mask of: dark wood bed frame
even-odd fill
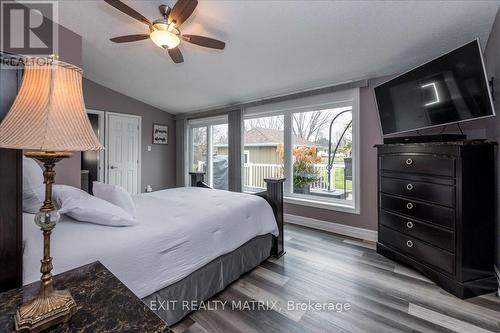
[[[283,184],[286,178],[264,178],[267,187],[266,191],[258,192],[254,194],[264,198],[269,204],[272,207],[274,215],[276,219],[279,231],[279,235],[277,237],[273,237],[273,242],[271,252],[272,257],[280,257],[285,254],[284,247],[283,224],[284,224],[283,205]],[[212,188],[204,182],[205,172],[189,172],[191,179],[191,186],[193,187]]]
[[[22,179],[22,150],[0,149],[0,292],[17,287],[22,285]],[[22,77],[22,67],[16,67],[7,68],[6,64],[10,59],[17,60],[16,56],[0,51],[0,60],[5,62],[0,70],[0,122],[9,110],[17,94]]]

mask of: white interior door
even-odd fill
[[[107,183],[121,186],[128,190],[130,194],[135,194],[139,193],[140,146],[140,117],[107,113],[107,168]]]

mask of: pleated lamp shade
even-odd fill
[[[0,125],[0,148],[24,149],[54,152],[99,150],[103,149],[92,128],[85,109],[82,91],[82,70],[70,64],[54,60],[51,64],[39,65],[33,62],[26,62],[22,85],[18,94],[10,110]]]

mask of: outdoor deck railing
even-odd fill
[[[283,165],[275,164],[246,163],[244,166],[244,187],[249,188],[260,188],[264,189],[266,185],[265,186],[264,178],[273,177],[283,177]],[[314,169],[318,174],[318,180],[311,185],[311,190],[328,189],[328,170],[326,164],[315,164]],[[331,171],[332,175],[331,180],[332,184],[331,188],[335,190],[335,179],[336,169],[344,169],[346,165],[342,162],[335,162]]]

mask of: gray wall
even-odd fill
[[[146,185],[152,185],[154,190],[169,188],[175,186],[175,125],[172,115],[166,112],[134,99],[103,86],[87,79],[83,80],[83,89],[86,108],[108,112],[114,112],[142,116],[142,162],[141,169],[142,173],[141,178],[142,192],[144,192]],[[152,135],[153,123],[165,124],[169,126],[169,130],[168,145],[152,145]],[[152,152],[147,151],[147,145],[152,146]]]
[[[79,67],[82,67],[82,37],[68,29],[60,25],[57,25],[58,29],[58,54],[60,60],[73,64]],[[55,167],[56,175],[56,183],[69,185],[71,186],[80,187],[81,183],[80,169],[81,163],[81,154],[76,151],[71,158],[60,161]]]

